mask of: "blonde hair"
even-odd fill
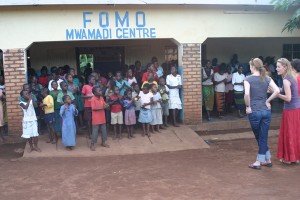
[[[264,68],[262,60],[258,58],[253,58],[249,61],[249,65],[254,67],[257,71],[259,71],[261,79],[264,80],[266,77],[266,69]]]
[[[276,61],[286,67],[287,71],[286,74],[287,76],[291,76],[294,80],[296,80],[296,76],[297,76],[296,72],[294,71],[292,66],[290,62],[290,61],[285,58],[280,58]]]

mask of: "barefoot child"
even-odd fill
[[[65,147],[66,145],[66,148],[69,152],[76,144],[76,127],[74,119],[75,118],[73,117],[78,115],[78,111],[72,103],[70,96],[66,95],[62,97],[64,98],[63,99],[64,105],[61,106],[60,111],[60,115],[62,118],[62,142]]]
[[[153,104],[151,106],[151,112],[153,119],[150,123],[152,128],[152,132],[156,131],[159,132],[160,132],[159,127],[163,124],[162,117],[162,112],[161,103],[162,99],[160,93],[159,94],[157,85],[152,85],[152,88],[151,88],[153,96]],[[156,126],[156,130],[155,129]]]
[[[128,135],[128,139],[134,138],[133,137],[133,127],[136,123],[135,106],[135,102],[133,98],[132,100],[132,94],[130,90],[129,90],[125,92],[125,97],[123,101],[123,105],[125,109],[125,124],[127,128]]]
[[[91,151],[95,151],[95,145],[97,142],[99,128],[100,126],[101,132],[101,137],[102,141],[101,146],[105,147],[109,147],[108,143],[107,145],[106,143],[107,137],[106,124],[105,111],[109,106],[105,102],[102,96],[102,92],[100,87],[96,86],[94,87],[93,87],[92,91],[94,95],[91,100],[92,116],[92,138],[91,145],[90,147]]]
[[[116,85],[114,88],[114,94],[109,97],[108,104],[110,105],[111,109],[111,125],[113,126],[114,130],[114,138],[112,139],[115,139],[117,135],[117,123],[119,126],[118,138],[122,138],[121,131],[122,126],[123,122],[123,117],[122,108],[123,104],[122,101],[122,97],[120,94],[120,90]]]
[[[45,114],[44,115],[44,120],[47,126],[49,138],[50,139],[46,142],[49,143],[55,144],[57,141],[57,140],[54,128],[54,121],[55,123],[54,114],[54,101],[52,96],[48,94],[50,93],[49,92],[48,88],[43,88],[42,92],[43,98],[44,96],[43,101],[40,105]]]
[[[169,89],[166,85],[166,82],[164,78],[162,76],[159,80],[159,84],[158,88],[160,95],[161,93],[162,100],[161,105],[162,109],[162,113],[164,122],[164,126],[167,127],[168,127],[168,123],[169,109],[169,104],[168,102],[169,98],[168,93],[169,95]]]
[[[22,101],[21,100],[19,105],[20,105],[23,111],[23,120],[22,125],[23,129],[23,133],[21,137],[24,138],[28,139],[28,140],[30,147],[29,152],[31,152],[34,150],[38,152],[42,152],[38,146],[38,127],[37,120],[34,108],[34,105],[36,108],[37,104],[32,100],[33,96],[27,91],[23,89],[20,94],[23,100]]]
[[[62,121],[60,114],[60,103],[57,102],[58,92],[59,94],[60,90],[58,90],[58,85],[56,81],[53,81],[51,84],[53,90],[49,92],[51,93],[49,94],[53,97],[54,105],[54,122],[55,120],[54,127],[56,135],[57,136],[59,135],[60,137],[61,133]]]
[[[142,90],[139,94],[140,101],[141,105],[141,108],[138,120],[141,124],[142,123],[143,128],[143,132],[142,136],[148,135],[148,137],[150,137],[149,126],[149,124],[153,119],[151,112],[151,105],[153,102],[153,95],[150,91],[149,93],[150,85],[147,83],[143,85],[143,89]]]

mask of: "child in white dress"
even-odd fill
[[[38,127],[37,118],[35,112],[34,107],[37,107],[37,103],[32,100],[32,96],[28,91],[22,90],[20,94],[23,99],[23,101],[21,101],[19,105],[20,105],[23,111],[23,123],[22,121],[23,131],[22,138],[28,139],[28,140],[30,147],[29,152],[31,152],[34,150],[38,152],[42,152],[38,146],[38,138],[39,134],[38,133]]]

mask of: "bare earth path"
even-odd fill
[[[274,158],[274,168],[264,168],[259,171],[248,169],[247,165],[255,159],[256,149],[256,142],[252,139],[240,139],[240,140],[212,142],[209,148],[205,149],[149,154],[118,156],[62,158],[21,158],[14,162],[6,158],[0,158],[0,200],[18,199],[35,200],[52,199],[65,200],[69,199],[78,200],[104,199],[113,200],[167,200],[230,199],[241,199],[245,200],[260,199],[299,199],[300,193],[299,185],[300,181],[300,165],[285,166],[281,164]],[[271,137],[269,143],[274,155],[277,142],[277,137]]]

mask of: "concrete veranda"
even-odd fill
[[[112,137],[108,137],[107,144],[109,144],[111,148],[105,148],[100,146],[101,140],[100,133],[98,139],[98,143],[96,146],[96,151],[90,151],[89,147],[90,141],[83,135],[77,135],[77,145],[73,151],[66,151],[59,138],[57,149],[55,144],[46,143],[47,138],[47,134],[40,136],[39,142],[39,146],[42,151],[41,153],[35,152],[28,153],[29,146],[27,143],[24,153],[24,157],[87,157],[100,156],[121,155],[140,154],[155,153],[171,151],[187,150],[196,149],[209,148],[209,147],[202,138],[197,135],[194,131],[186,126],[182,125],[179,127],[168,127],[167,129],[163,129],[160,133],[151,134],[150,138],[141,136],[141,130],[136,130],[135,138],[129,140],[126,133],[122,133],[123,137],[124,138],[120,139],[113,140]]]

